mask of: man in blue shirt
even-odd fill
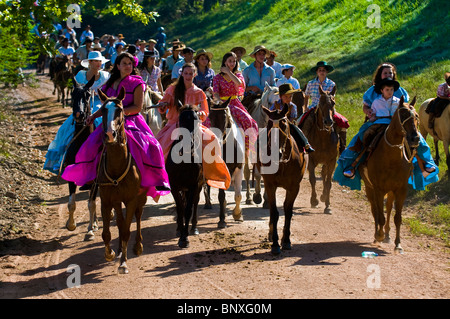
[[[274,69],[268,66],[265,62],[266,57],[269,55],[269,50],[262,46],[256,46],[254,50],[250,55],[256,60],[243,70],[243,75],[246,85],[246,93],[253,94],[261,94],[263,93],[266,81],[270,86],[275,86],[275,73]]]

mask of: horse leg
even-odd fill
[[[334,170],[334,165],[330,165],[332,163],[327,163],[322,166],[323,191],[320,200],[325,203],[325,207],[324,212],[326,214],[331,214],[332,212],[331,208],[330,207],[330,193],[332,185],[332,174]],[[333,163],[334,164],[334,160]]]
[[[184,211],[184,222],[183,226],[181,230],[181,235],[178,244],[180,248],[189,248],[188,231],[189,225],[192,214],[193,199],[195,194],[193,190],[188,190],[186,193],[186,205]]]
[[[184,201],[180,192],[181,191],[173,191],[172,194],[176,205],[177,217],[177,223],[176,236],[179,237],[181,236],[181,231],[183,227],[183,222],[184,218],[183,214],[184,210]]]
[[[291,189],[286,192],[286,196],[284,204],[285,222],[283,230],[283,236],[281,240],[283,250],[291,250],[290,231],[291,221],[293,213],[293,206],[299,190],[299,186],[295,189]]]
[[[200,198],[200,193],[202,188],[203,187],[199,186],[198,191],[194,193],[193,204],[192,223],[190,234],[193,235],[199,235],[199,231],[197,227],[198,219],[197,211],[198,207],[198,203]]]
[[[392,210],[394,200],[395,200],[394,194],[391,192],[389,192],[388,195],[386,203],[386,217],[385,232],[385,236],[384,243],[390,243],[390,234],[389,236],[390,228],[390,218]]]
[[[254,189],[255,187],[255,192],[253,196],[253,200],[255,204],[259,204],[262,202],[261,191],[261,175],[259,171],[255,165],[253,170],[254,172],[255,184]]]
[[[90,219],[89,218],[88,232],[85,237],[85,241],[93,241],[95,238],[94,232],[98,230],[98,222],[96,214],[96,197],[98,189],[98,185],[93,185],[90,190],[89,194],[88,207]]]
[[[440,161],[439,148],[439,140],[436,138],[434,138],[435,154],[435,158],[434,160],[437,166],[438,166]],[[448,156],[447,157],[447,165],[448,163]],[[444,145],[444,151],[445,149],[445,143]],[[448,152],[446,153],[448,154]]]
[[[104,203],[103,199],[102,201],[101,205],[101,209],[103,224],[102,238],[104,242],[105,247],[105,251],[104,255],[106,260],[109,261],[113,261],[115,258],[115,252],[111,249],[110,245],[111,239],[110,225],[111,217],[112,205]]]
[[[374,243],[377,244],[383,241],[385,236],[383,229],[385,224],[384,209],[383,210],[384,203],[383,205],[384,199],[384,194],[375,191],[373,204],[371,201],[372,209],[372,211],[375,222],[375,239]]]
[[[279,238],[277,230],[277,226],[279,218],[279,213],[276,206],[276,187],[266,186],[266,190],[270,212],[269,227],[269,241],[272,241],[271,253],[274,255],[277,255],[281,253],[281,250],[278,241]]]
[[[220,210],[219,215],[219,216],[218,228],[225,228],[227,224],[225,220],[226,216],[225,217],[226,205],[227,205],[226,200],[225,192],[223,189],[219,189],[218,197]]]
[[[234,179],[235,199],[235,207],[233,211],[233,217],[235,221],[243,221],[242,212],[240,205],[242,198],[241,192],[242,188],[242,184],[243,174],[242,169],[236,167],[235,171],[234,175],[235,175]]]
[[[446,156],[446,161],[447,167],[450,168],[450,157],[449,146],[449,142],[448,140],[444,140],[443,143],[444,149]],[[448,168],[447,173],[450,175],[450,171]]]
[[[210,194],[210,187],[209,185],[205,183],[203,186],[205,201],[204,209],[212,209],[212,206]]]
[[[250,196],[250,175],[249,160],[247,155],[245,158],[245,162],[244,167],[243,176],[246,182],[246,204],[252,204],[252,200]],[[255,193],[253,196],[253,201],[258,204],[257,201],[256,199],[255,201]],[[255,169],[255,167],[252,168]],[[261,202],[260,200],[259,203]]]
[[[317,198],[317,195],[315,187],[316,183],[315,170],[315,166],[310,157],[309,160],[308,165],[309,179],[311,187],[311,192],[310,203],[312,208],[316,208],[318,206],[319,202]]]
[[[76,198],[75,194],[77,186],[72,182],[68,182],[69,188],[69,194],[68,211],[69,215],[68,219],[66,223],[66,227],[69,231],[73,231],[77,228],[76,223],[74,219],[74,213],[76,209]]]
[[[118,221],[119,231],[119,244],[121,248],[120,257],[120,264],[118,268],[119,274],[128,274],[127,257],[127,250],[128,242],[130,238],[130,228],[132,221],[133,217],[136,213],[137,208],[137,200],[133,200],[133,201],[127,204],[125,210],[125,218],[121,218],[121,222]],[[123,214],[118,214],[118,216]]]
[[[402,221],[402,211],[404,202],[406,198],[407,191],[406,186],[401,192],[397,192],[395,195],[395,212],[394,221],[396,228],[395,249],[394,251],[397,253],[403,253],[403,249],[400,244],[400,229]]]
[[[138,196],[141,197],[138,199],[139,203],[138,204],[135,212],[136,224],[136,232],[135,245],[133,250],[136,255],[139,256],[142,254],[143,250],[142,239],[143,239],[141,229],[141,219],[143,212],[143,208],[146,202],[146,197],[145,193]]]

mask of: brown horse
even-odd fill
[[[330,201],[330,193],[332,185],[332,175],[335,169],[338,153],[338,139],[333,127],[334,126],[333,117],[335,110],[335,99],[336,85],[330,93],[325,93],[319,85],[320,98],[318,106],[315,109],[304,121],[310,121],[308,124],[309,129],[304,129],[304,133],[315,150],[315,152],[310,153],[308,163],[309,179],[312,191],[310,201],[311,207],[315,207],[319,204],[315,187],[316,183],[315,168],[322,163],[322,169],[321,173],[323,184],[323,191],[320,200],[325,203],[324,213],[331,214]]]
[[[99,164],[97,180],[100,192],[103,227],[102,237],[105,245],[105,260],[112,261],[115,257],[115,252],[110,248],[111,235],[110,230],[111,214],[113,207],[117,216],[116,220],[119,231],[119,250],[120,260],[119,273],[128,273],[127,260],[127,247],[130,236],[130,226],[135,215],[137,228],[136,233],[136,242],[134,248],[135,254],[139,256],[143,252],[141,226],[141,218],[147,198],[145,190],[140,188],[141,180],[141,175],[135,162],[128,149],[124,124],[124,113],[122,102],[125,96],[125,89],[122,88],[117,98],[108,98],[102,91],[98,90],[99,96],[103,104],[101,108],[102,114],[104,137],[104,150]],[[122,202],[125,206],[125,218],[122,211]]]
[[[257,166],[260,170],[264,181],[264,185],[268,200],[270,212],[269,231],[269,238],[272,242],[271,252],[275,255],[280,254],[281,250],[278,241],[277,222],[278,224],[279,214],[276,204],[276,191],[279,186],[286,190],[286,195],[284,203],[285,221],[283,232],[283,236],[281,240],[282,249],[287,250],[291,249],[290,234],[290,227],[293,210],[293,205],[300,189],[300,183],[303,177],[305,169],[305,162],[303,152],[300,152],[293,137],[291,136],[289,128],[289,122],[286,115],[290,108],[285,106],[281,112],[277,111],[270,111],[263,107],[264,112],[269,116],[269,123],[267,129],[267,133],[259,133],[267,135],[267,145],[260,145],[258,161]],[[276,136],[275,128],[277,128],[279,133],[279,139],[272,141],[272,135]],[[270,154],[270,160],[264,164],[263,154]],[[279,160],[272,161],[274,153]],[[273,164],[278,164],[277,169],[273,170]]]
[[[55,64],[54,75],[52,79],[54,83],[54,87],[53,96],[57,92],[57,101],[62,103],[62,105],[64,108],[67,104],[68,97],[71,89],[70,87],[69,80],[74,81],[74,77],[72,71],[72,65],[70,60],[68,56],[65,55],[61,58],[55,58]],[[67,95],[65,94],[67,89]]]
[[[389,242],[389,221],[392,207],[395,199],[395,214],[394,221],[396,228],[395,251],[400,253],[403,250],[400,244],[400,228],[402,220],[401,214],[403,206],[407,193],[408,178],[411,174],[413,166],[411,162],[415,154],[415,150],[419,144],[419,136],[416,123],[417,121],[416,114],[414,110],[415,97],[410,105],[404,103],[403,97],[401,97],[398,108],[392,117],[392,119],[383,136],[374,150],[369,156],[366,164],[360,165],[358,169],[364,181],[365,185],[366,193],[371,205],[372,214],[375,222],[375,244],[384,240]],[[387,193],[386,211],[387,215],[387,223],[383,211],[383,200]]]
[[[435,161],[438,166],[440,160],[438,143],[440,139],[443,143],[444,149],[446,155],[446,159],[447,167],[450,168],[450,155],[449,151],[450,139],[450,107],[448,106],[445,108],[440,117],[436,117],[434,123],[434,128],[430,129],[428,126],[428,122],[429,114],[425,112],[428,105],[432,99],[428,99],[421,105],[419,109],[420,125],[420,131],[425,140],[429,133],[433,138],[435,147]],[[450,170],[448,170],[448,174],[450,174]]]

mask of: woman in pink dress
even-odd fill
[[[146,123],[140,112],[143,104],[145,84],[141,77],[135,74],[134,57],[128,53],[122,53],[115,61],[110,78],[101,89],[108,97],[116,97],[123,86],[127,92],[123,102],[125,117],[125,130],[127,137],[127,145],[141,174],[141,187],[147,190],[147,195],[157,200],[160,195],[166,195],[170,193],[170,188],[161,146]],[[92,181],[97,177],[97,166],[99,162],[103,145],[103,128],[101,124],[89,137],[81,147],[77,155],[75,164],[67,166],[62,176],[65,180],[72,181],[79,186]],[[102,110],[100,109],[86,119],[88,125],[101,115]]]
[[[164,96],[158,104],[160,113],[167,112],[166,116],[169,121],[156,136],[163,150],[165,160],[169,154],[173,141],[171,135],[177,126],[179,114],[180,103],[183,105],[199,105],[198,115],[201,121],[205,120],[209,114],[208,105],[205,93],[193,83],[197,70],[194,64],[190,63],[185,63],[182,68],[180,76],[175,83],[169,86],[165,91]],[[213,132],[200,123],[200,128],[202,135],[202,161],[203,173],[206,180],[207,184],[215,188],[228,189],[231,182],[231,177],[226,165],[221,157],[219,144],[217,139]],[[211,154],[207,154],[203,151],[208,144],[208,149],[211,150]],[[204,158],[209,156],[213,158]],[[219,151],[218,155],[215,150]]]
[[[213,82],[214,99],[217,100],[225,101],[231,98],[230,102],[228,106],[231,114],[238,127],[243,129],[245,136],[245,141],[246,155],[249,155],[249,149],[256,153],[255,148],[258,132],[258,126],[256,121],[251,116],[240,101],[239,96],[243,95],[245,88],[245,82],[242,73],[238,71],[237,58],[235,52],[228,52],[223,57],[220,71],[221,72],[214,77]],[[210,126],[209,118],[205,123],[206,126]]]

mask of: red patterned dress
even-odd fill
[[[252,152],[256,152],[255,148],[258,132],[258,126],[256,121],[251,116],[240,101],[238,97],[244,94],[245,88],[245,81],[242,73],[239,72],[235,74],[241,81],[242,85],[237,89],[233,81],[229,80],[226,80],[222,74],[217,74],[213,80],[213,92],[219,94],[221,100],[225,101],[231,96],[231,100],[228,106],[231,114],[238,127],[243,129],[245,136],[245,143],[246,151],[251,150]],[[209,117],[204,123],[205,126],[210,126]]]

